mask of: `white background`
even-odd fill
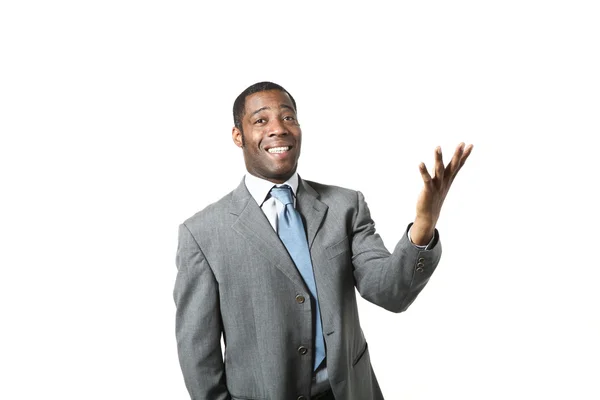
[[[231,106],[236,96],[250,84],[267,79],[281,84],[295,96],[304,137],[299,173],[305,178],[362,190],[387,246],[392,248],[413,216],[420,185],[419,162],[432,166],[434,146],[441,145],[447,160],[460,140],[476,146],[452,188],[438,224],[445,253],[430,283],[406,313],[394,315],[361,300],[361,317],[376,373],[387,399],[600,399],[600,307],[598,248],[598,169],[596,139],[600,131],[600,14],[595,1],[440,1],[335,3],[144,1],[15,1],[0,4],[0,230],[1,399],[188,399],[175,352],[173,290],[178,223],[235,188],[245,172],[241,151],[231,142]]]

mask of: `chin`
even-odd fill
[[[295,168],[291,170],[283,171],[270,171],[270,173],[264,175],[268,176],[268,179],[273,180],[277,180],[283,182],[287,181],[295,172]]]
[[[272,168],[268,169],[268,173],[271,175],[278,176],[289,176],[293,175],[296,170],[296,165],[285,165],[283,166],[279,166]]]

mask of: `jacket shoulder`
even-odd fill
[[[344,200],[347,202],[355,202],[358,195],[358,191],[351,189],[338,186],[320,183],[308,180],[304,180],[304,182],[314,189],[319,195],[321,200],[325,201],[329,199],[334,200]]]
[[[207,226],[215,226],[215,221],[222,221],[225,215],[229,214],[229,208],[233,194],[233,191],[232,191],[215,202],[210,204],[187,219],[182,223],[190,229],[197,230]]]

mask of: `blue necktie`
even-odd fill
[[[300,213],[294,207],[292,191],[290,186],[284,185],[280,187],[272,187],[270,194],[284,205],[284,210],[278,215],[278,234],[301,275],[306,285],[315,301],[314,307],[316,311],[315,348],[315,355],[314,370],[318,367],[325,358],[325,346],[323,336],[321,318],[314,276],[306,234]]]

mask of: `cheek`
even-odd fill
[[[248,144],[253,148],[259,150],[262,142],[262,132],[258,132],[254,131],[256,132],[251,132],[247,138],[246,139]]]
[[[246,156],[253,160],[254,163],[261,163],[264,156],[263,151],[260,147],[260,143],[253,140],[248,140],[248,138],[246,138],[246,144],[244,148],[245,150]]]

